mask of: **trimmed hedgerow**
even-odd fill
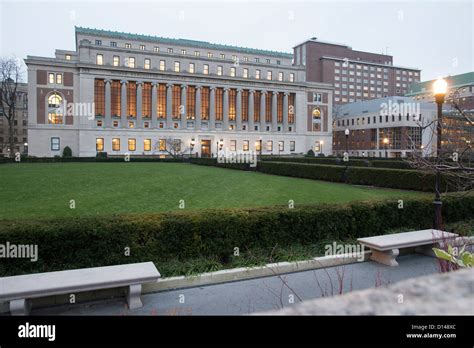
[[[403,209],[398,209],[398,201],[355,203],[343,205],[318,205],[296,206],[293,210],[286,207],[274,207],[250,209],[231,209],[153,214],[124,215],[69,218],[46,220],[0,221],[0,244],[37,244],[39,257],[37,262],[21,259],[2,259],[0,266],[0,275],[8,275],[110,265],[136,262],[153,261],[160,270],[160,262],[177,259],[183,261],[199,257],[220,260],[225,263],[231,256],[235,247],[245,250],[256,248],[272,248],[277,245],[309,245],[321,240],[341,240],[382,234],[389,230],[403,227],[417,229],[430,228],[432,224],[433,208],[432,199],[405,199]],[[448,196],[443,203],[444,222],[453,222],[470,218],[474,209],[474,195],[457,198]],[[125,251],[128,246],[131,255],[126,256]]]
[[[339,165],[345,166],[372,167],[390,168],[397,169],[411,169],[409,162],[399,160],[375,159],[368,159],[354,158],[350,157],[348,162],[344,162],[342,158],[334,157],[289,157],[267,156],[262,156],[262,161],[283,162],[303,163],[314,164]]]

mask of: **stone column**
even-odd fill
[[[237,89],[236,100],[236,130],[241,131],[242,129],[242,89]]]
[[[224,131],[228,131],[229,129],[229,114],[228,116],[229,110],[229,88],[224,88],[223,101],[223,129]]]
[[[195,129],[200,131],[201,127],[201,94],[202,86],[196,86],[196,101],[195,106],[196,104],[195,117]]]
[[[166,94],[167,92],[166,101],[166,126],[168,129],[172,129],[173,127],[172,107],[172,94],[173,84],[168,84],[166,85],[167,89]]]
[[[152,107],[151,114],[151,121],[152,119],[151,126],[153,128],[157,128],[158,123],[157,116],[157,96],[158,84],[156,83],[152,83],[152,92],[151,90],[152,96],[152,102],[151,109]]]
[[[137,108],[136,127],[137,128],[142,128],[142,116],[143,109],[142,104],[143,100],[142,95],[143,82],[138,80],[136,84],[137,88],[136,99]]]
[[[121,82],[121,127],[123,128],[127,128],[128,124],[127,119],[127,89],[126,91],[127,85],[127,81],[123,80]]]
[[[215,128],[215,121],[216,117],[215,112],[215,95],[216,87],[210,87],[210,93],[209,120],[209,128],[210,130],[214,130]]]
[[[283,132],[287,132],[288,130],[288,101],[289,93],[287,92],[284,93],[283,104]]]
[[[187,86],[185,85],[181,85],[181,103],[180,107],[181,125],[181,129],[186,129],[187,127],[187,120],[186,118],[187,114],[186,110],[187,104]]]
[[[277,105],[278,92],[274,91],[272,94],[272,121],[271,130],[274,132],[276,132],[278,128],[278,124],[277,120],[278,114]]]
[[[111,118],[111,80],[105,80],[105,127],[109,129],[112,125]]]
[[[265,131],[266,129],[266,119],[265,121],[266,115],[266,98],[269,97],[266,92],[267,91],[261,91],[260,116],[260,131]]]
[[[248,130],[250,131],[254,131],[254,90],[249,90],[249,94],[248,111]]]

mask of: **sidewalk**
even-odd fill
[[[408,279],[438,272],[437,259],[417,254],[412,254],[398,257],[399,267],[389,267],[370,261],[342,266],[288,274],[280,277],[275,276],[193,288],[173,290],[142,295],[143,307],[135,310],[128,310],[123,298],[114,299],[92,303],[53,307],[33,310],[30,315],[239,315],[279,309],[299,303],[301,301],[339,294],[340,279],[343,279],[343,293],[350,292],[350,289],[357,290],[392,284],[401,280]]]

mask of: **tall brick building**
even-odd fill
[[[312,38],[294,47],[295,65],[305,66],[306,76],[306,81],[334,84],[334,104],[342,104],[392,96],[403,96],[407,93],[409,85],[420,80],[420,70],[393,65],[393,57],[389,55],[378,54],[354,50],[350,47],[342,44],[319,41],[317,38]]]

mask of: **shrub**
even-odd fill
[[[160,270],[160,263],[169,260],[184,261],[198,257],[221,260],[228,260],[236,246],[242,251],[255,248],[271,249],[277,245],[299,244],[308,245],[323,240],[338,240],[378,235],[395,228],[407,228],[420,229],[432,227],[433,204],[431,199],[406,199],[404,203],[404,209],[398,209],[398,201],[367,203],[355,203],[343,205],[316,205],[296,206],[293,210],[286,207],[273,207],[249,209],[230,209],[148,214],[80,217],[46,220],[0,221],[0,244],[38,244],[38,262],[22,259],[4,259],[0,265],[0,275],[8,275],[110,265],[136,262],[153,261]],[[443,203],[443,213],[445,221],[453,222],[471,217],[474,206],[474,195],[459,197],[447,197]],[[130,247],[130,256],[124,256],[125,247]]]
[[[72,157],[72,151],[70,147],[69,146],[65,146],[67,147],[64,147],[63,151],[63,155],[61,155],[65,158]]]
[[[314,157],[315,155],[314,151],[311,149],[309,151],[308,149],[307,155],[311,157]]]

